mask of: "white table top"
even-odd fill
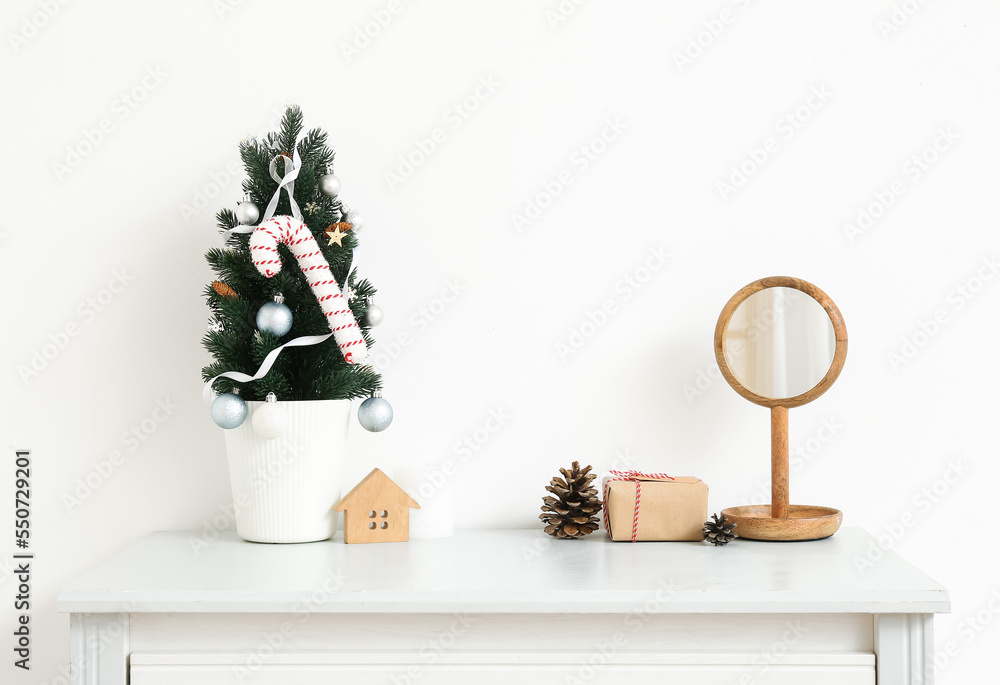
[[[642,610],[669,613],[933,613],[950,611],[948,590],[890,551],[860,573],[855,559],[865,559],[872,538],[860,528],[845,528],[827,540],[799,543],[772,543],[738,540],[720,549],[703,543],[613,543],[601,532],[580,540],[553,540],[539,530],[466,531],[447,539],[396,543],[344,545],[340,540],[296,545],[272,545],[243,542],[231,531],[195,553],[198,532],[157,532],[145,537],[64,587],[57,602],[59,611],[77,613],[142,612],[295,612],[308,603],[316,611],[334,613],[626,613]]]

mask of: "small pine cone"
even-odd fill
[[[237,299],[238,293],[227,284],[222,281],[218,281],[213,281],[212,286],[215,291],[221,296],[227,299]]]
[[[591,485],[596,475],[590,472],[592,467],[580,468],[579,462],[574,461],[570,470],[560,468],[561,477],[557,476],[552,479],[550,485],[545,488],[552,495],[543,497],[542,514],[538,517],[546,524],[545,533],[558,538],[578,538],[593,532],[599,528],[599,514],[602,505],[596,488]]]
[[[736,523],[729,523],[725,515],[712,514],[712,521],[706,521],[703,531],[703,539],[712,544],[718,546],[726,545],[739,536],[732,530],[736,527]]]

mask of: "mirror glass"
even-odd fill
[[[815,299],[800,290],[784,287],[772,287],[753,293],[738,306],[731,318],[725,337],[724,346],[726,362],[734,376],[751,392],[766,398],[785,399],[801,395],[816,386],[830,369],[835,353],[835,331],[829,314]]]

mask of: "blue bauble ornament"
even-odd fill
[[[246,419],[248,412],[247,404],[240,396],[233,393],[227,393],[217,396],[211,406],[211,415],[214,422],[223,429],[233,429],[239,427]]]
[[[280,337],[288,333],[292,326],[292,313],[289,307],[283,303],[283,297],[279,295],[274,298],[274,302],[264,304],[259,310],[256,317],[256,325],[260,331]]]
[[[365,400],[359,408],[358,417],[361,424],[365,429],[371,432],[379,432],[388,428],[392,421],[393,417],[393,411],[391,406],[388,401],[381,397],[381,393],[376,391],[372,397]]]

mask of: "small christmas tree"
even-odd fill
[[[331,333],[331,326],[296,258],[285,244],[277,244],[277,264],[271,277],[262,274],[253,262],[250,232],[230,233],[225,247],[208,250],[206,258],[217,277],[204,291],[213,316],[203,342],[216,361],[201,370],[205,381],[232,370],[253,376],[269,353],[282,344],[302,336],[318,336]],[[306,224],[339,287],[346,285],[344,296],[368,348],[372,345],[368,323],[377,323],[377,310],[367,317],[375,289],[369,281],[360,279],[351,264],[362,217],[344,208],[339,193],[340,182],[330,174],[335,153],[327,146],[327,133],[315,128],[301,137],[304,117],[297,106],[287,108],[278,132],[269,133],[263,140],[249,139],[239,144],[247,178],[242,184],[249,203],[217,213],[219,229],[230,230],[256,223],[259,208],[266,207],[280,187],[271,172],[275,170],[280,179],[297,150],[300,165],[292,193]],[[237,390],[243,399],[263,401],[272,392],[281,400],[327,400],[369,397],[381,388],[381,377],[370,365],[351,364],[333,336],[321,343],[283,349],[268,373],[257,381],[241,383],[225,377],[217,379],[213,389],[222,394]],[[278,295],[291,312],[291,329],[279,335],[274,327],[257,328],[258,314],[262,307],[272,307]],[[273,216],[280,217],[294,213],[286,191],[282,190]]]

